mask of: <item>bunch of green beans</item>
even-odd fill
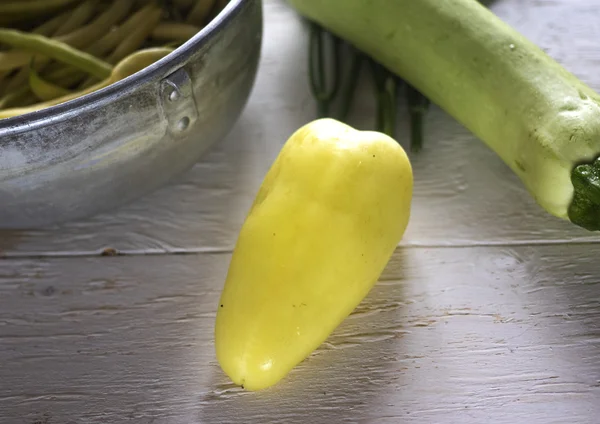
[[[373,129],[396,138],[397,114],[399,102],[403,93],[407,104],[410,126],[410,150],[417,153],[423,146],[423,119],[431,102],[417,90],[370,57],[314,22],[309,22],[310,29],[308,65],[310,88],[316,102],[318,118],[332,117],[345,122],[353,103],[356,89],[362,68],[366,67],[372,79],[376,104],[376,114]],[[340,110],[336,113],[332,106],[336,103],[340,103]],[[347,58],[349,63],[347,67],[342,66],[341,62]]]
[[[229,0],[0,0],[0,119],[25,113],[59,102],[63,99],[71,99],[88,93],[96,87],[104,87],[107,82],[114,83],[123,73],[115,69],[121,64],[130,67],[132,59],[146,61],[150,57],[160,58],[155,52],[168,52],[182,44],[197,33],[225,7]],[[146,51],[150,54],[135,54]]]
[[[316,103],[316,114],[317,118],[332,117],[345,122],[353,103],[361,69],[366,66],[372,79],[376,104],[376,114],[373,129],[396,138],[398,104],[403,100],[406,104],[408,113],[411,151],[416,152],[422,149],[424,137],[424,123],[431,101],[414,87],[354,46],[314,22],[308,21],[309,28],[308,69],[310,88]],[[496,0],[477,0],[485,6],[489,6]],[[342,103],[339,112],[335,113],[332,107],[336,103]],[[340,64],[347,58],[349,62],[347,69]]]

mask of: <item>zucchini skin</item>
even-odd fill
[[[589,229],[600,224],[600,215],[596,218],[588,216],[594,208],[569,208],[574,196],[595,202],[590,191],[575,192],[571,177],[575,177],[575,168],[582,163],[591,163],[600,153],[600,96],[538,47],[475,0],[287,0],[299,13],[353,44],[411,84],[468,129],[491,148],[521,180],[534,199],[549,213]],[[596,224],[582,222],[599,220]]]

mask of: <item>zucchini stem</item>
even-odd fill
[[[590,231],[596,231],[600,230],[600,157],[592,163],[588,164],[581,164],[575,167],[571,174],[571,179],[574,189],[574,195],[568,210],[568,215],[571,222],[581,227]]]

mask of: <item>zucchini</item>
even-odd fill
[[[600,96],[533,43],[475,0],[287,0],[300,14],[354,45],[409,83],[457,120],[491,148],[519,178],[538,204],[551,214],[590,230],[600,230],[600,160],[596,160],[600,152]]]

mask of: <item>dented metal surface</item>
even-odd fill
[[[90,216],[127,203],[161,186],[191,167],[208,147],[223,137],[234,124],[245,105],[254,81],[261,46],[262,24],[262,4],[256,0],[235,0],[211,23],[183,46],[139,73],[99,91],[67,103],[26,115],[0,121],[0,228],[35,228]],[[173,98],[163,88],[165,84],[173,85],[184,72],[187,78],[180,89],[187,93]]]

